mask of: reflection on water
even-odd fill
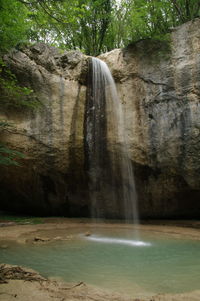
[[[74,282],[81,281],[107,289],[129,294],[135,297],[141,297],[158,293],[177,293],[200,289],[200,241],[179,240],[163,235],[160,237],[141,233],[141,241],[136,241],[132,240],[132,230],[122,229],[109,229],[99,230],[93,235],[86,237],[83,229],[78,231],[74,232],[70,241],[30,245],[11,245],[6,249],[0,248],[0,262],[27,266],[37,270],[44,276],[60,277],[69,282]]]
[[[124,244],[124,245],[144,247],[145,246],[151,246],[151,243],[138,240],[132,240],[122,239],[106,237],[92,236],[87,237],[88,240],[103,243],[120,244]]]

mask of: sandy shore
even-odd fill
[[[124,224],[118,222],[96,223],[98,224],[91,223],[86,219],[48,218],[44,218],[43,221],[45,223],[37,224],[22,224],[11,222],[0,222],[0,245],[2,241],[15,241],[20,243],[24,243],[29,242],[35,238],[38,237],[44,238],[44,240],[62,240],[69,239],[72,234],[77,232],[81,229],[83,233],[92,233],[96,230],[104,228],[113,228],[113,224],[115,228],[132,228],[132,225]],[[153,233],[169,235],[181,239],[191,239],[200,240],[200,222],[194,221],[191,222],[187,221],[157,221],[152,224],[154,222],[150,222],[147,224],[142,224],[134,227],[144,232],[144,231]]]
[[[52,300],[67,301],[90,300],[101,301],[105,300],[116,301],[200,301],[200,290],[188,293],[172,295],[166,294],[158,295],[141,299],[135,299],[128,296],[110,292],[96,287],[90,286],[82,282],[78,283],[70,284],[59,281],[55,281],[44,278],[32,270],[22,269],[22,277],[15,271],[16,267],[1,265],[0,269],[7,271],[1,278],[2,273],[0,273],[0,301],[7,301],[15,300],[22,301],[48,301]],[[81,230],[84,233],[88,234],[92,233],[94,228],[112,228],[113,224],[109,223],[93,225],[85,220],[57,219],[44,219],[44,224],[31,225],[27,224],[24,225],[6,222],[0,223],[0,247],[4,247],[11,242],[26,243],[50,243],[57,240],[69,240]],[[148,224],[137,226],[143,231],[149,231],[157,235],[163,235],[176,237],[180,239],[189,239],[200,240],[200,231],[198,222],[186,222],[182,221],[179,227],[179,222],[173,221],[168,222],[164,221],[159,221],[156,225]],[[118,223],[114,227],[127,228],[131,226]],[[33,277],[26,278],[26,271],[30,271],[29,276],[33,274]]]

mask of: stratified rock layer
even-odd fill
[[[198,217],[200,213],[200,83],[200,20],[196,19],[177,28],[171,33],[171,43],[148,40],[141,41],[126,48],[114,50],[100,57],[108,63],[116,81],[124,112],[126,134],[131,157],[135,171],[136,185],[138,193],[140,213],[142,217],[166,218],[182,217]],[[14,124],[8,132],[4,132],[2,139],[10,146],[26,154],[21,167],[11,167],[4,168],[1,174],[1,208],[43,214],[59,214],[71,216],[85,216],[89,214],[89,205],[87,176],[85,163],[84,132],[84,124],[87,78],[87,57],[78,52],[70,52],[60,53],[56,49],[43,44],[39,44],[20,51],[13,52],[7,58],[11,68],[22,84],[33,88],[36,92],[36,96],[43,104],[40,109],[34,112],[22,111],[16,112],[5,110],[0,118],[5,119]],[[111,203],[109,216],[120,217],[120,213]]]

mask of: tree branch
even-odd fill
[[[171,1],[174,5],[175,8],[183,22],[185,21],[185,19],[182,12],[180,7],[178,5],[176,0],[171,0]]]
[[[44,3],[40,2],[38,3],[47,15],[58,22],[64,24],[64,25],[68,25],[70,23],[64,22],[51,14],[53,13],[48,11],[48,7],[46,6],[44,2],[42,2]]]

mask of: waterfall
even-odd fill
[[[133,169],[128,151],[126,135],[124,128],[124,121],[122,108],[120,100],[118,96],[115,83],[110,71],[106,63],[96,58],[90,59],[85,120],[85,147],[86,169],[88,174],[89,190],[89,196],[91,204],[91,214],[93,218],[102,218],[106,217],[113,218],[123,217],[128,222],[138,223],[137,196],[135,186]]]

